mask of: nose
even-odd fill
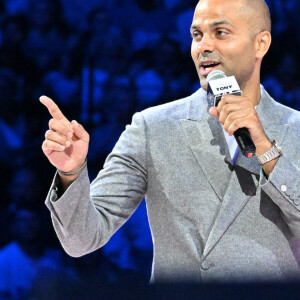
[[[212,40],[210,36],[206,34],[202,37],[201,41],[198,42],[197,48],[200,53],[213,52],[214,48],[214,45]]]

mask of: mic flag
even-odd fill
[[[225,73],[219,70],[215,70],[208,74],[207,79],[208,86],[207,89],[208,103],[209,101],[210,106],[215,106],[217,107],[222,97],[223,96],[229,94],[238,96],[242,96],[242,92],[234,76],[227,77]],[[249,158],[254,156],[256,149],[254,144],[250,136],[250,134],[247,128],[239,128],[234,132],[234,136],[239,147],[243,155]]]
[[[208,99],[211,106],[215,106],[217,107],[219,102],[224,95],[229,94],[238,95],[238,96],[242,95],[242,92],[234,76],[227,77],[224,72],[217,70],[210,72],[207,78],[208,86]]]

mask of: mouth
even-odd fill
[[[219,62],[209,61],[204,61],[206,62],[201,62],[200,67],[200,74],[204,76],[206,76],[211,72],[216,69],[217,69],[220,64]]]

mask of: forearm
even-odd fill
[[[107,159],[104,168],[90,186],[88,174],[86,166],[80,173],[75,176],[65,176],[62,174],[57,173],[47,198],[46,204],[50,211],[56,232],[66,252],[73,256],[79,256],[90,252],[104,245],[112,235],[130,216],[135,210],[142,200],[146,192],[147,186],[146,157],[144,129],[142,118],[136,117],[136,124],[127,127],[127,130],[123,133],[114,149]],[[58,194],[62,191],[65,191],[60,195]]]
[[[291,231],[295,236],[300,237],[300,196],[299,192],[300,188],[300,183],[299,179],[300,171],[298,167],[293,164],[290,160],[283,155],[283,156],[278,159],[276,164],[273,170],[267,179],[261,171],[260,180],[260,186],[280,209],[282,213],[284,219]]]
[[[117,158],[118,162],[108,162],[106,169],[101,171],[90,187],[87,170],[86,168],[75,181],[74,181],[61,196],[56,188],[60,183],[60,179],[57,174],[46,201],[47,206],[51,212],[52,221],[58,237],[64,249],[69,255],[77,257],[91,252],[104,245],[112,235],[130,216],[135,210],[143,198],[146,189],[144,176],[130,170],[126,171],[122,162]],[[128,186],[128,182],[133,182],[129,192]]]

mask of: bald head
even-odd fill
[[[263,31],[266,31],[271,32],[271,19],[270,12],[268,6],[264,0],[238,0],[236,1],[240,3],[240,12],[247,21],[247,22],[249,26],[249,32],[251,37],[253,38],[259,33]],[[198,1],[201,2],[201,0]]]
[[[244,12],[246,15],[248,19],[250,27],[249,27],[251,35],[253,35],[254,36],[263,31],[267,31],[271,32],[271,18],[269,9],[265,1],[263,0],[242,0],[242,2],[245,6],[244,7]]]

